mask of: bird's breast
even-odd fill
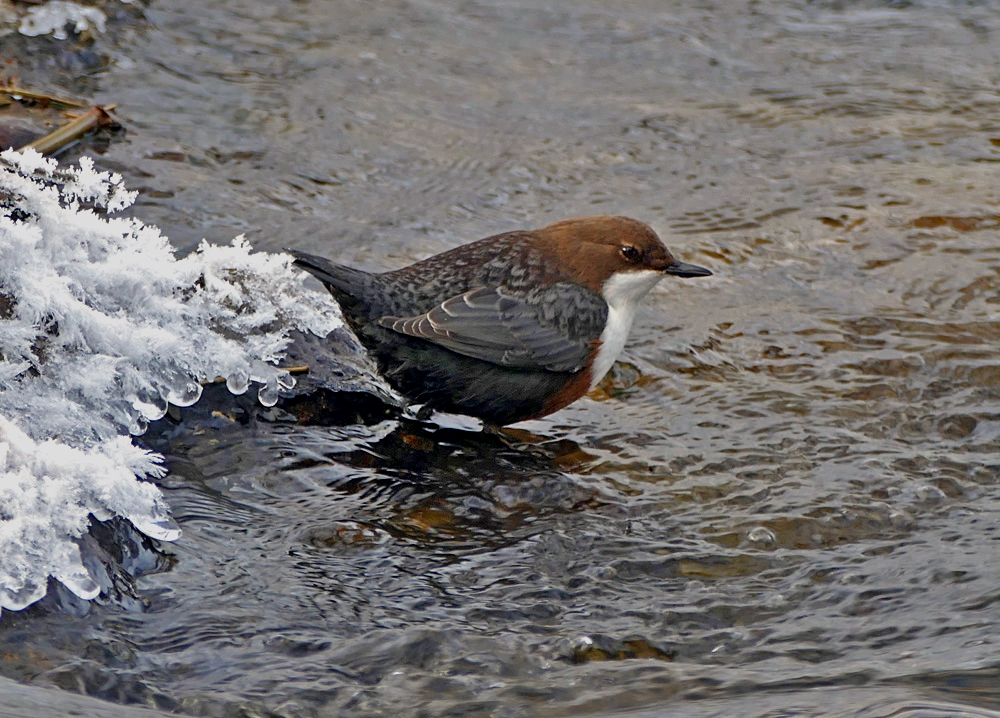
[[[606,323],[598,341],[598,349],[591,368],[591,390],[597,385],[611,368],[623,349],[629,334],[639,302],[662,277],[661,273],[649,270],[617,273],[604,282],[601,293],[608,305],[608,313]]]
[[[609,306],[607,322],[598,342],[598,348],[591,367],[591,374],[590,389],[596,387],[613,365],[623,349],[633,322],[635,311],[634,307],[618,310],[614,307]]]

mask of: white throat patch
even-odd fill
[[[592,366],[592,379],[590,387],[592,389],[600,382],[613,365],[624,346],[631,328],[637,307],[642,298],[664,277],[663,273],[652,270],[643,270],[632,272],[617,272],[604,282],[601,293],[608,305],[609,309],[606,325],[600,337],[601,344]]]

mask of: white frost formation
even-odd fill
[[[155,464],[157,457],[136,447],[125,437],[108,440],[89,450],[80,450],[54,440],[37,442],[0,415],[0,585],[0,606],[17,611],[42,598],[46,592],[48,575],[53,576],[81,598],[92,599],[100,593],[98,585],[83,566],[78,546],[72,540],[86,530],[91,512],[105,519],[113,513],[126,517],[143,533],[162,540],[175,540],[180,533],[170,520],[160,493],[153,484],[137,481],[136,476],[161,476],[164,470]]]
[[[95,171],[92,161],[83,157],[78,168],[61,169],[38,153],[6,151],[0,159],[0,607],[17,610],[43,597],[49,575],[83,598],[93,598],[97,589],[81,562],[76,540],[86,528],[88,517],[124,516],[150,537],[171,541],[179,535],[155,486],[140,479],[162,475],[158,457],[135,446],[125,435],[143,433],[148,422],[163,417],[170,403],[184,407],[199,400],[202,381],[226,376],[229,390],[241,395],[256,381],[260,402],[270,407],[295,381],[277,366],[293,329],[324,336],[342,325],[338,305],[324,293],[302,289],[303,274],[292,269],[289,255],[250,254],[250,245],[240,236],[228,248],[203,243],[196,252],[180,260],[158,229],[134,219],[104,216],[90,207],[117,213],[132,205],[136,194],[125,190],[119,176]]]
[[[20,23],[19,32],[26,36],[36,36],[54,33],[55,39],[62,40],[67,39],[66,26],[71,25],[76,33],[81,33],[91,28],[101,32],[105,31],[106,16],[99,8],[80,5],[66,0],[50,0],[49,2],[30,8]]]

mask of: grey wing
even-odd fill
[[[582,331],[574,331],[573,319],[560,322],[558,315],[551,307],[536,306],[522,299],[507,295],[497,288],[478,288],[447,300],[427,313],[408,318],[382,317],[379,324],[396,332],[430,341],[457,353],[503,366],[566,372],[579,371],[585,364],[593,341],[599,337],[607,314]],[[572,312],[574,302],[570,302],[566,308]],[[592,298],[604,303],[598,296]]]

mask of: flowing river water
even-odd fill
[[[570,408],[497,436],[378,420],[235,422],[196,408],[177,426],[154,429],[147,441],[169,457],[164,492],[183,533],[137,581],[141,602],[109,601],[73,612],[45,605],[0,618],[0,673],[9,679],[182,714],[219,716],[1000,715],[1000,3],[984,2],[551,0],[225,1],[155,0],[111,23],[96,55],[46,50],[64,63],[21,57],[22,82],[56,76],[64,90],[112,104],[125,130],[97,159],[142,193],[133,212],[189,251],[202,237],[224,243],[243,231],[258,250],[303,249],[373,270],[392,269],[482,236],[581,214],[618,213],[648,221],[681,259],[713,268],[712,279],[664,282],[647,297],[621,361],[600,388]]]

